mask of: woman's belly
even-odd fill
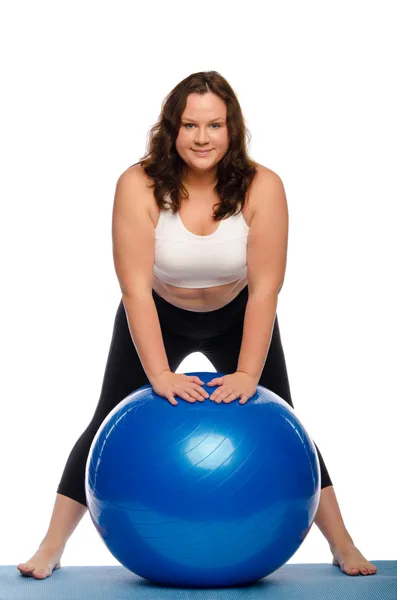
[[[206,312],[216,310],[223,307],[234,299],[247,284],[247,277],[227,284],[206,288],[182,288],[173,286],[164,282],[155,275],[153,275],[153,280],[152,287],[156,293],[168,302],[181,309],[199,312]]]

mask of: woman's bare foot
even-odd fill
[[[17,569],[23,574],[21,575],[33,577],[37,579],[44,579],[52,574],[53,570],[59,569],[61,567],[60,563],[60,559],[64,551],[64,547],[54,547],[43,545],[41,545],[35,554],[31,558],[30,560],[25,563],[21,563],[17,565]]]
[[[332,549],[333,559],[333,564],[340,567],[341,571],[348,575],[374,575],[377,571],[377,567],[366,559],[356,547],[354,544],[350,544],[342,548],[336,548]]]

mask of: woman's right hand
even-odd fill
[[[185,400],[192,403],[198,401],[204,401],[204,399],[209,397],[209,395],[202,387],[203,382],[196,376],[189,376],[182,373],[174,373],[167,369],[155,377],[151,382],[153,390],[160,396],[164,397],[173,405],[177,405],[178,403],[173,395],[176,395]]]

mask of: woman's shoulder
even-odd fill
[[[129,167],[124,171],[120,175],[117,182],[116,189],[122,189],[126,198],[128,197],[130,201],[134,201],[144,205],[151,216],[154,195],[150,185],[149,184],[150,179],[146,174],[142,167],[139,163]]]
[[[281,179],[277,173],[269,168],[259,163],[255,162],[256,172],[247,192],[246,197],[247,204],[254,215],[257,204],[263,201],[263,196],[270,187],[272,183],[277,180],[281,181]]]
[[[256,169],[256,173],[253,181],[257,180],[258,181],[270,180],[272,179],[279,178],[279,176],[276,172],[269,168],[259,163],[255,162]]]
[[[146,173],[141,165],[138,163],[129,167],[120,175],[119,179],[124,180],[130,189],[134,192],[139,194],[141,198],[144,197],[146,201],[150,201],[153,197],[153,181]]]
[[[145,184],[148,188],[151,181],[152,185],[153,182],[146,173],[140,163],[136,163],[125,170],[121,175],[123,177],[128,177],[131,181],[135,181],[138,185],[141,184]]]

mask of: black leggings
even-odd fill
[[[242,338],[245,310],[248,297],[247,285],[232,302],[219,309],[207,312],[197,312],[181,309],[171,304],[161,297],[153,290],[152,295],[157,308],[164,345],[171,371],[175,372],[184,358],[194,352],[201,352],[208,358],[218,372],[229,374],[236,371]],[[73,499],[87,506],[84,485],[85,467],[90,447],[96,433],[108,413],[124,398],[142,386],[150,383],[143,368],[131,337],[124,307],[122,300],[116,314],[112,338],[99,401],[91,421],[74,446],[68,458],[58,487],[57,492]],[[283,349],[276,315],[271,341],[266,361],[258,383],[277,394],[293,407]],[[321,469],[321,488],[332,485],[331,480],[321,454],[316,445]]]

